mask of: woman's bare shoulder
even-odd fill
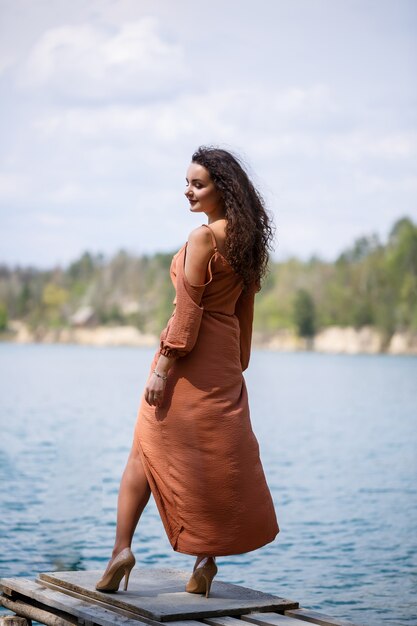
[[[195,285],[204,285],[206,278],[207,264],[211,255],[213,254],[213,246],[210,234],[207,228],[202,226],[193,230],[188,237],[186,249],[185,270],[185,274],[190,284]]]
[[[212,237],[207,227],[201,225],[191,231],[188,237],[188,249],[198,255],[204,256],[211,250],[213,246],[212,241]]]

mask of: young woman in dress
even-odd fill
[[[274,506],[262,466],[257,439],[252,429],[246,385],[242,373],[248,366],[250,355],[255,293],[260,290],[266,272],[273,233],[273,226],[263,201],[238,159],[229,152],[218,148],[200,147],[193,155],[187,172],[185,193],[192,213],[204,214],[207,220],[190,233],[186,242],[173,257],[170,272],[176,293],[173,312],[160,336],[160,343],[152,361],[137,415],[132,446],[121,482],[118,500],[116,537],[112,557],[96,588],[101,591],[116,591],[123,577],[125,591],[135,560],[131,547],[133,533],[152,492],[168,538],[175,551],[196,556],[194,568],[185,590],[191,593],[204,593],[208,597],[213,578],[217,572],[216,557],[248,552],[273,541],[279,532]]]

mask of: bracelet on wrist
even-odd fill
[[[153,372],[156,376],[164,380],[165,381],[167,380],[167,376],[165,375],[163,375],[157,372],[155,368],[153,371]]]

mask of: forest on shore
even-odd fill
[[[261,291],[256,297],[254,329],[268,335],[283,329],[289,329],[301,337],[313,337],[318,331],[330,326],[349,326],[358,329],[369,324],[379,330],[388,342],[394,332],[417,331],[417,226],[409,217],[403,217],[394,223],[385,242],[381,242],[376,234],[360,237],[331,263],[314,256],[305,262],[293,257],[281,262],[272,262]],[[9,320],[21,320],[32,330],[70,327],[76,325],[131,325],[144,333],[159,334],[173,311],[174,290],[168,273],[173,253],[135,256],[122,249],[110,258],[86,251],[76,260],[65,267],[58,266],[49,270],[0,264],[0,333],[7,333]]]

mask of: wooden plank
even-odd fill
[[[0,598],[0,603],[17,613],[13,606],[19,606],[23,611],[24,605],[35,609],[34,603],[44,605],[52,620],[64,612],[62,619],[66,618],[68,623],[99,624],[106,626],[126,626],[142,624],[148,624],[152,626],[160,626],[161,622],[143,616],[139,618],[137,614],[119,607],[109,607],[105,597],[104,601],[87,599],[84,593],[80,594],[45,581],[40,584],[32,580],[20,578],[13,579],[0,579],[0,587],[6,595]],[[303,621],[324,626],[361,626],[348,621],[332,617],[323,613],[311,610],[304,607],[285,609],[285,615],[272,611],[263,611],[259,613],[250,612],[246,615],[236,612],[238,616],[242,615],[241,619],[255,624],[268,626],[279,624],[290,626],[296,624],[300,626]],[[204,617],[199,621],[191,619],[179,620],[170,620],[170,626],[202,626],[206,624],[210,626],[238,626],[236,618],[228,615]],[[28,599],[33,604],[27,605],[14,597],[17,593]],[[192,598],[197,594],[186,594]],[[54,625],[61,623],[51,621]],[[14,596],[13,600],[6,596]],[[257,593],[261,593],[254,590],[248,590]],[[227,582],[220,585],[229,585]],[[98,594],[102,596],[108,594]],[[42,621],[34,617],[38,621]]]
[[[28,622],[25,617],[23,617],[15,615],[11,615],[9,616],[4,616],[0,617],[0,626],[28,626]]]
[[[196,620],[189,619],[185,620],[179,620],[171,621],[169,622],[169,626],[203,626],[202,622]]]
[[[201,621],[211,626],[242,626],[241,620],[233,617],[224,616],[217,618],[205,618]]]
[[[3,587],[33,598],[40,602],[44,602],[47,606],[51,606],[68,612],[86,620],[91,618],[94,605],[98,605],[104,609],[115,611],[120,615],[130,619],[134,619],[149,624],[158,626],[158,622],[142,616],[138,617],[138,615],[127,610],[108,605],[108,600],[109,594],[98,594],[104,601],[96,600],[91,605],[91,599],[72,591],[57,587],[54,590],[52,584],[41,581],[40,585],[30,580],[17,578],[15,579],[1,579],[0,583]],[[177,595],[186,596],[187,601],[199,602],[202,607],[200,613],[207,614],[207,609],[204,609],[210,599],[196,594],[189,594],[185,592]],[[100,616],[95,616],[95,621],[100,624],[106,624],[109,622],[108,615],[105,614]],[[65,598],[70,597],[70,593],[78,602],[78,604],[67,606]],[[264,597],[266,595],[252,590],[248,590],[252,595],[252,601],[258,594]],[[247,593],[245,588],[239,586],[239,592],[246,596]],[[229,583],[217,583],[222,587],[230,588]],[[46,586],[51,588],[51,595],[47,596],[46,591]],[[111,623],[115,623],[115,617],[112,613]],[[237,615],[241,613],[241,610],[236,610]],[[188,619],[188,625],[190,626],[190,620]],[[280,605],[282,600],[278,599]],[[298,607],[298,602],[294,604]],[[274,600],[278,598],[273,596]],[[251,610],[247,608],[243,610]]]
[[[330,616],[323,613],[312,610],[305,608],[300,607],[299,609],[285,611],[285,615],[293,616],[304,621],[308,622],[322,626],[365,626],[364,624],[352,623],[352,622]]]
[[[237,585],[220,581],[213,581],[208,599],[203,594],[193,594],[185,592],[185,585],[189,578],[189,572],[170,568],[135,568],[130,574],[128,590],[115,593],[103,593],[95,590],[95,583],[100,577],[101,571],[79,571],[44,573],[39,575],[38,580],[41,584],[60,586],[63,590],[77,593],[82,595],[91,602],[99,601],[114,610],[123,609],[133,614],[160,622],[196,619],[200,620],[206,617],[232,616],[257,611],[285,610],[300,607],[297,602]]]
[[[241,619],[259,626],[301,626],[302,622],[297,618],[288,616],[273,612],[266,612],[264,613],[255,613],[248,615],[242,615]]]
[[[110,607],[106,601],[103,602],[99,600],[87,599],[85,595],[69,590],[64,590],[60,587],[47,582],[42,582],[42,586],[52,590],[62,595],[68,595],[83,602],[87,602],[90,607],[94,608],[96,605],[112,611],[112,613],[127,617],[135,622],[135,624],[142,624],[148,626],[161,626],[162,623],[144,616],[140,616],[125,609],[117,607]],[[197,625],[201,626],[200,621]]]
[[[89,622],[103,626],[137,626],[144,622],[136,617],[130,618],[103,607],[90,603],[84,599],[75,598],[60,591],[58,592],[42,586],[32,580],[20,578],[12,579],[7,579],[7,587],[12,590],[12,600],[15,601],[14,593],[16,593],[25,598],[34,600],[41,605],[44,610],[50,610],[52,614],[54,609],[71,616],[76,616],[81,623],[85,622]],[[0,579],[1,586],[3,579]],[[0,598],[2,602],[4,598]]]
[[[51,612],[29,604],[20,600],[12,600],[2,595],[1,600],[1,604],[6,608],[13,611],[19,616],[23,616],[23,620],[26,626],[28,625],[27,618],[31,624],[31,620],[35,620],[38,622],[47,626],[73,626],[79,623],[75,617],[68,618],[64,618]],[[4,626],[3,625],[0,618],[0,626]]]

